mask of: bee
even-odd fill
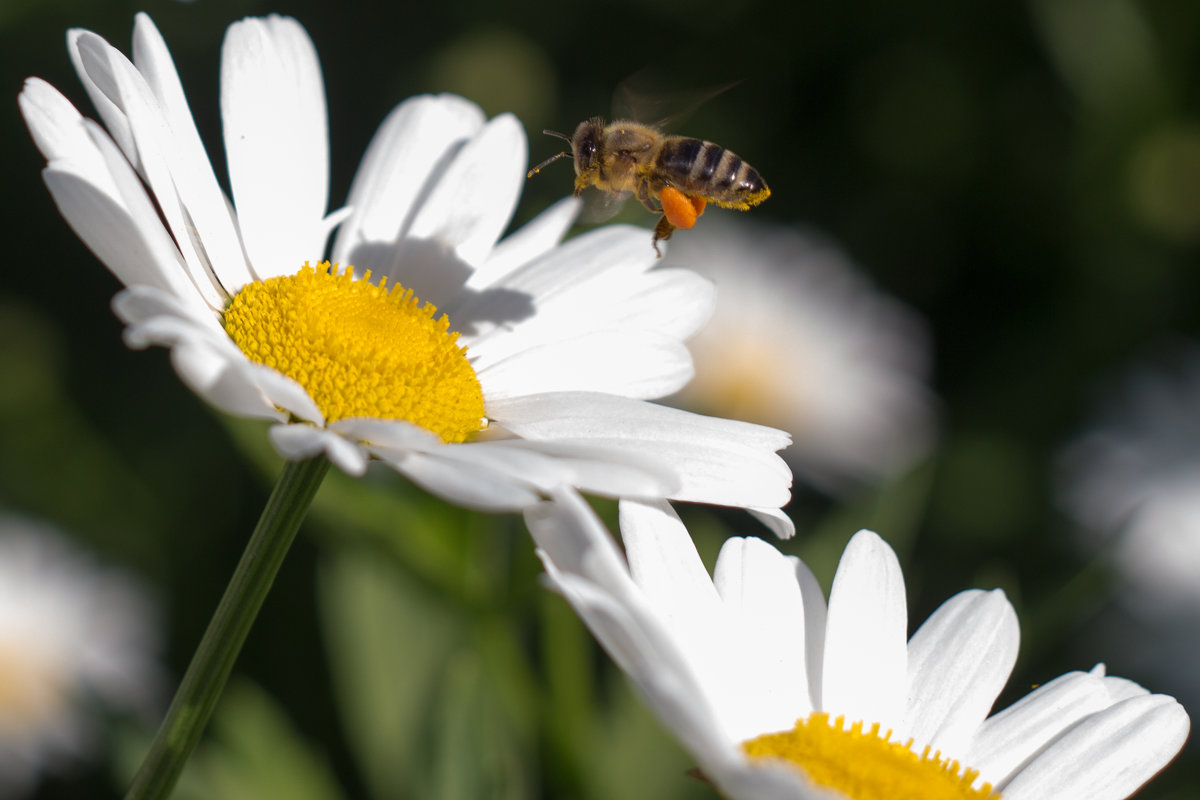
[[[602,118],[594,117],[579,124],[571,137],[546,129],[544,133],[568,142],[571,149],[554,155],[528,172],[530,178],[561,157],[573,156],[576,178],[573,191],[576,196],[590,186],[614,195],[634,194],[650,212],[662,214],[655,227],[652,242],[655,252],[661,257],[658,242],[668,240],[676,229],[691,229],[709,201],[721,207],[745,210],[764,202],[771,192],[757,171],[731,151],[711,142],[691,137],[664,134],[657,127],[626,120],[618,120],[606,125]]]

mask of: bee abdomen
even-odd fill
[[[764,201],[771,194],[758,172],[734,153],[714,143],[690,137],[673,137],[664,143],[657,157],[659,169],[686,193],[702,196],[722,206],[745,209]]]

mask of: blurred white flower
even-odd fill
[[[749,220],[715,216],[672,240],[664,263],[692,269],[716,282],[719,298],[713,318],[689,343],[696,365],[696,377],[677,397],[687,407],[778,427],[791,432],[795,443],[784,455],[802,476],[826,490],[844,490],[862,482],[876,482],[899,473],[928,450],[935,431],[934,401],[926,385],[930,356],[925,325],[913,312],[876,290],[837,247],[817,235]]]
[[[1090,637],[1101,645],[1120,645],[1123,668],[1159,679],[1187,705],[1200,703],[1200,674],[1195,665],[1200,656],[1200,345],[1172,347],[1127,369],[1107,383],[1098,406],[1083,432],[1060,452],[1057,487],[1060,504],[1077,525],[1081,547],[1103,559],[1116,579],[1112,601],[1100,607]]]
[[[327,214],[329,166],[325,93],[315,48],[299,22],[280,16],[246,19],[230,26],[222,49],[221,113],[232,198],[225,197],[207,156],[166,45],[146,14],[136,17],[132,62],[94,33],[74,29],[68,36],[71,58],[107,129],[83,118],[61,94],[39,79],[28,80],[19,103],[36,144],[48,160],[44,180],[70,226],[127,288],[113,302],[131,346],[165,345],[181,378],[202,398],[229,414],[273,421],[271,442],[289,460],[323,453],[347,473],[361,474],[375,458],[451,502],[492,510],[521,509],[562,483],[602,494],[679,499],[751,507],[784,535],[791,525],[778,509],[789,501],[790,472],[775,452],[788,444],[786,433],[744,423],[707,418],[644,402],[677,391],[693,374],[685,342],[711,312],[712,284],[685,270],[658,269],[644,230],[609,226],[559,245],[578,208],[572,199],[558,204],[501,242],[524,181],[527,139],[512,114],[486,120],[476,105],[450,95],[414,97],[391,112],[369,146],[343,209]],[[321,263],[331,231],[341,225],[332,245],[333,268]]]
[[[1019,632],[1015,612],[1001,591],[966,590],[947,601],[908,639],[904,578],[892,549],[874,533],[863,531],[851,539],[839,564],[827,604],[809,568],[759,539],[732,539],[725,543],[710,579],[682,522],[664,502],[620,504],[625,555],[579,495],[567,492],[525,515],[553,585],[566,597],[665,724],[696,759],[703,774],[732,800],[909,800],[994,798],[993,789],[1007,800],[1118,800],[1129,796],[1173,758],[1186,739],[1191,722],[1179,703],[1096,669],[1066,674],[1046,683],[1005,710],[988,715],[1017,657]]]
[[[1080,525],[1090,546],[1111,546],[1111,564],[1132,591],[1125,594],[1126,599],[1152,613],[1186,609],[1200,612],[1200,346],[1172,351],[1154,363],[1144,363],[1129,370],[1113,387],[1083,434],[1063,450],[1059,464],[1059,494],[1063,506]]]
[[[19,518],[0,515],[0,796],[8,798],[31,789],[39,773],[54,771],[88,755],[100,742],[101,729],[95,716],[101,706],[120,711],[150,714],[159,696],[161,677],[157,663],[158,633],[150,604],[129,577],[99,566],[49,526]]]

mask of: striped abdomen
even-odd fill
[[[655,167],[660,176],[667,179],[686,194],[701,196],[721,206],[745,210],[760,203],[769,196],[770,191],[756,170],[731,151],[714,143],[690,137],[673,136],[666,138],[655,159]]]

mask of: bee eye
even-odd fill
[[[581,163],[588,164],[594,159],[597,149],[596,139],[594,133],[589,130],[580,140],[576,148],[577,153]]]

